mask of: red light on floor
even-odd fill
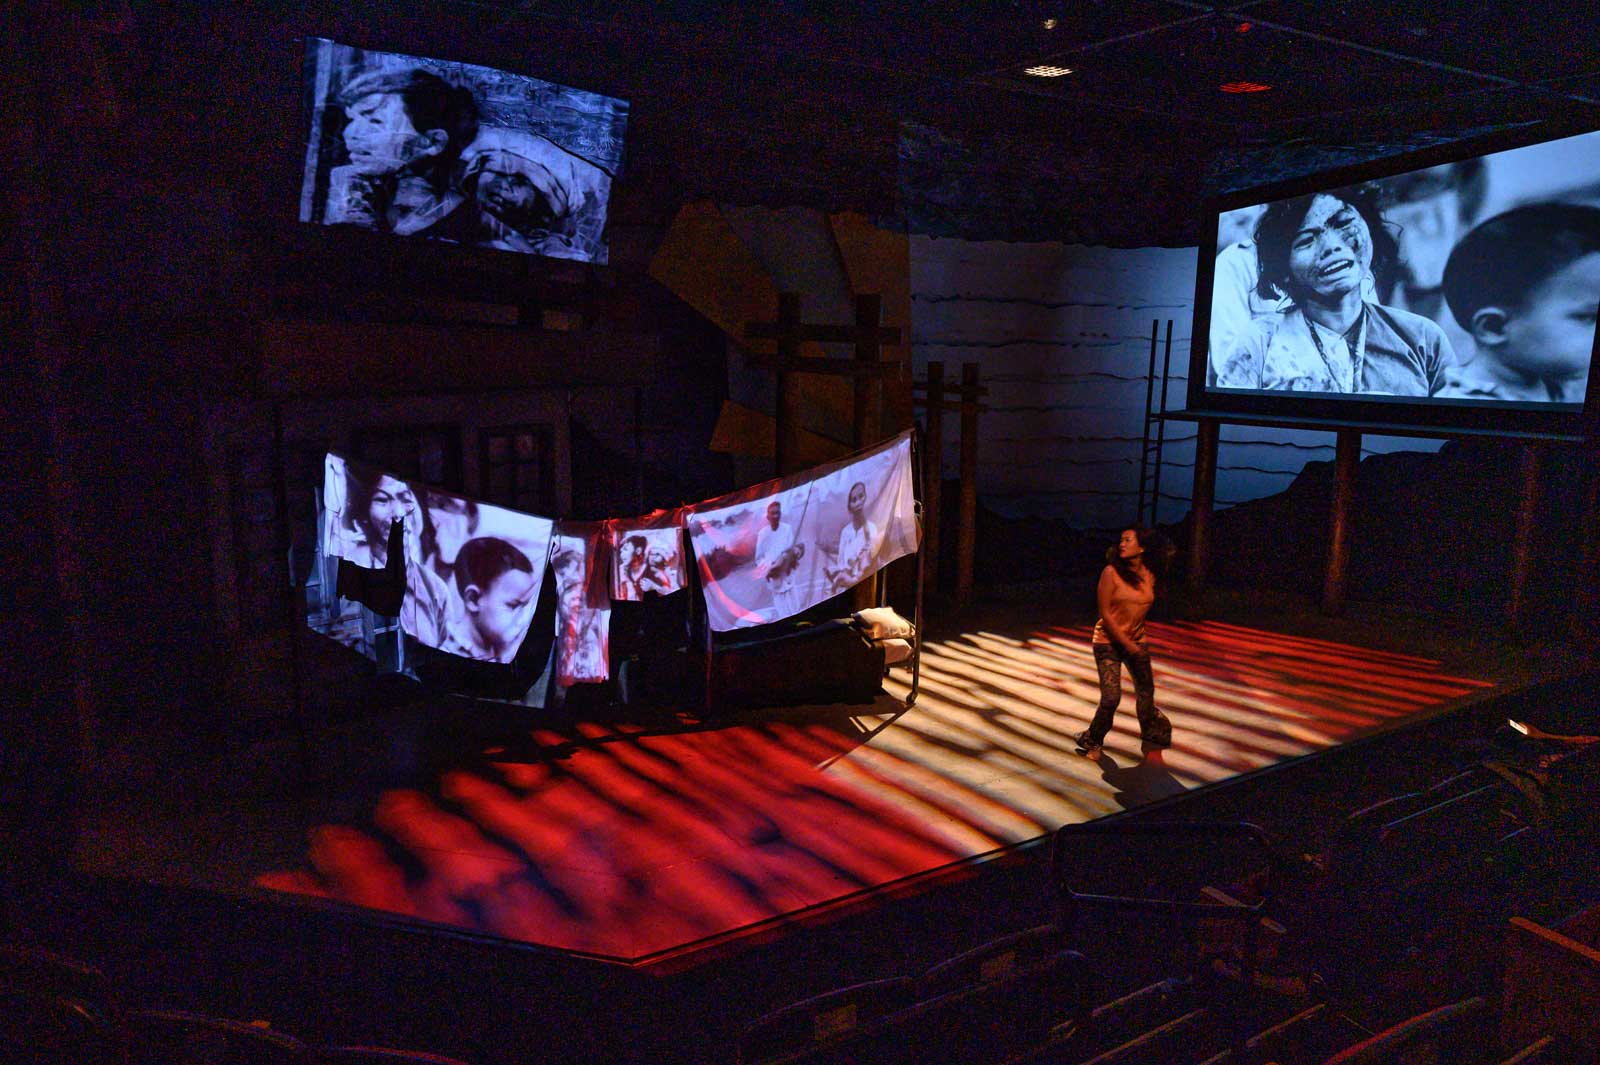
[[[1246,81],[1237,81],[1220,84],[1219,91],[1231,94],[1245,94],[1269,91],[1272,86]]]

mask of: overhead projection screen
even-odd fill
[[[1410,425],[1576,431],[1588,403],[1600,288],[1600,131],[1532,143],[1484,145],[1399,159],[1233,195],[1218,203],[1210,228],[1215,240],[1202,254],[1189,404],[1193,408]]]
[[[300,203],[300,221],[587,262],[606,262],[605,224],[612,183],[622,162],[627,106],[625,101],[489,67],[358,48],[315,37],[308,42],[304,79],[307,136]]]

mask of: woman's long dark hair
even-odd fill
[[[1165,576],[1168,566],[1175,553],[1175,545],[1162,533],[1152,528],[1134,525],[1124,527],[1123,531],[1134,531],[1142,550],[1145,568],[1150,572],[1157,583]],[[1111,545],[1106,552],[1106,563],[1113,567],[1121,578],[1133,587],[1140,587],[1143,578],[1134,570],[1130,561],[1120,555],[1120,542]]]
[[[388,530],[375,530],[371,528],[370,513],[372,500],[383,475],[376,469],[358,465],[347,460],[344,464],[345,482],[345,503],[342,518],[344,525],[353,531],[366,534],[370,542],[381,544]]]

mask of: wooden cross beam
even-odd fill
[[[796,293],[780,293],[777,322],[746,322],[745,339],[777,341],[775,355],[753,354],[752,361],[777,371],[776,465],[779,476],[793,471],[800,424],[800,397],[792,376],[802,373],[848,376],[855,379],[854,425],[855,447],[863,447],[873,442],[878,432],[879,380],[904,373],[904,361],[883,362],[881,355],[882,345],[900,343],[900,329],[881,325],[881,297],[876,294],[858,295],[855,300],[855,319],[852,325],[806,324],[800,321],[800,296]],[[856,355],[850,360],[799,356],[801,342],[822,343],[853,343]]]
[[[853,325],[805,324],[799,322],[797,312],[790,321],[784,313],[784,299],[792,293],[781,293],[780,298],[779,320],[775,322],[750,322],[745,325],[745,335],[747,339],[781,340],[790,337],[800,341],[810,341],[822,343],[853,343],[859,345],[864,341],[877,345],[900,343],[900,331],[897,327],[880,325],[881,297],[874,294],[856,296],[856,319]],[[794,309],[798,311],[798,302]]]

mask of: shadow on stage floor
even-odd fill
[[[99,871],[360,910],[618,961],[651,963],[957,876],[1059,827],[1158,802],[1475,701],[1496,679],[1463,675],[1429,659],[1215,621],[1150,623],[1158,702],[1175,726],[1170,750],[1142,752],[1133,718],[1131,684],[1099,762],[1076,755],[1072,738],[1086,726],[1098,696],[1097,675],[1086,629],[999,623],[929,641],[924,649],[920,698],[905,709],[910,675],[895,669],[874,705],[775,709],[708,723],[680,716],[559,726],[470,719],[471,709],[433,716],[403,778],[296,800],[282,818],[261,807],[216,818],[196,838],[150,847],[151,821],[129,842],[106,815],[87,831],[81,861]],[[184,846],[230,857],[208,861],[184,856]],[[251,834],[255,845],[230,844],[228,833]]]

